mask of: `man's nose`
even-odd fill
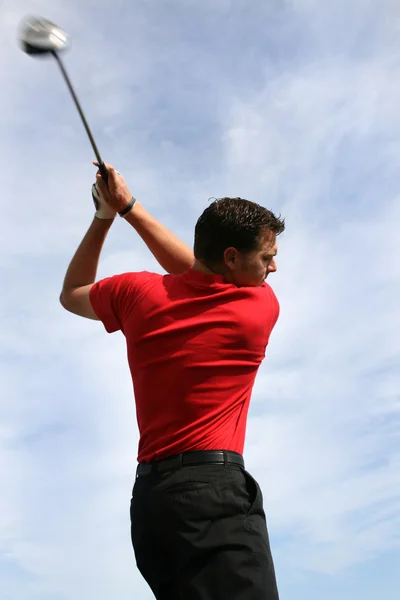
[[[267,271],[270,273],[275,272],[277,271],[277,267],[275,259],[272,259],[268,266]]]

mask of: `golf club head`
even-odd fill
[[[45,55],[50,53],[59,52],[67,48],[69,44],[68,35],[59,27],[50,21],[40,17],[29,17],[24,19],[19,36],[20,45],[25,53],[32,55]]]

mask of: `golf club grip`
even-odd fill
[[[105,183],[108,183],[108,172],[103,162],[100,162],[99,165],[99,169],[101,176]]]

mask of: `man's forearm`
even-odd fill
[[[63,287],[63,291],[66,291],[94,283],[96,276],[101,251],[105,240],[113,221],[109,219],[99,219],[95,217],[72,259],[65,276]]]
[[[148,212],[138,201],[125,219],[138,233],[163,269],[169,273],[176,274],[183,273],[193,266],[194,260],[193,251],[175,235],[148,213]]]

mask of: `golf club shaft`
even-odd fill
[[[108,174],[105,166],[100,154],[93,136],[80,104],[70,80],[62,62],[57,52],[53,51],[52,53],[58,64],[64,79],[68,87],[77,109],[79,113],[87,134],[91,143],[94,152],[96,157],[99,164],[99,170],[101,175],[103,179],[107,182],[108,178]]]

